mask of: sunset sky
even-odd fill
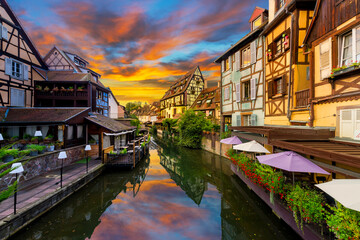
[[[129,101],[144,101],[151,103],[160,99],[174,80],[198,64],[210,86],[214,86],[219,78],[219,66],[212,63],[217,57],[233,44],[250,31],[249,18],[256,5],[267,9],[268,0],[258,0],[254,1],[242,0],[146,0],[139,1],[131,0],[71,1],[67,0],[7,0],[22,22],[25,28],[43,56],[55,45],[64,50],[75,53],[88,60],[92,69],[101,74],[104,85],[109,86],[120,103],[124,104]]]

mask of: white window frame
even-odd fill
[[[251,65],[251,50],[250,45],[245,48],[241,50],[241,64],[242,66],[240,67],[245,68]],[[244,59],[245,53],[244,55],[245,51],[248,55],[248,64],[244,64]]]
[[[356,31],[359,30],[360,32],[360,26],[357,26],[350,31],[340,36],[340,63],[339,65],[341,66],[346,66],[351,64],[351,61],[355,62],[356,61],[360,62],[360,49],[356,49],[357,45],[357,41],[360,41],[360,39],[356,39]],[[345,42],[344,40],[346,36],[350,36],[349,35],[351,36],[351,48],[352,46],[351,58],[346,59],[349,61],[348,64],[345,65],[344,62],[344,46]]]

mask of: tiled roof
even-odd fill
[[[71,71],[48,71],[47,75],[48,79],[48,81],[89,81],[96,85],[100,86],[101,87],[107,89],[101,82],[99,79],[98,82],[95,81],[90,73],[75,73]]]
[[[46,123],[44,122],[64,123],[78,115],[82,113],[90,110],[90,108],[0,108],[0,124],[3,123]]]
[[[136,110],[134,110],[133,114],[135,114],[137,116],[156,116],[160,113],[160,109],[159,106],[151,105],[144,105],[144,106]]]
[[[186,91],[187,88],[193,75],[198,67],[198,66],[192,69],[187,73],[183,76],[176,80],[175,82],[165,94],[162,98],[161,100],[164,100],[180,94]]]
[[[205,89],[201,92],[196,100],[191,107],[191,109],[196,110],[212,110],[216,109],[216,104],[219,103],[220,103],[220,88],[218,87],[213,87],[211,88],[207,88]]]
[[[132,130],[136,128],[137,127],[132,126],[128,126],[120,122],[100,114],[95,113],[91,113],[91,115],[85,118],[89,121],[114,133],[122,132],[123,131]]]

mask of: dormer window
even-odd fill
[[[74,59],[74,63],[77,64],[79,64],[79,60],[78,59]]]
[[[93,76],[94,81],[97,83],[98,81],[98,77],[97,76]]]
[[[262,19],[260,15],[258,18],[257,18],[253,21],[252,22],[252,30],[254,30],[258,28],[262,23]]]

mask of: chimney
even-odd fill
[[[208,81],[206,80],[204,80],[204,89],[208,88]]]

